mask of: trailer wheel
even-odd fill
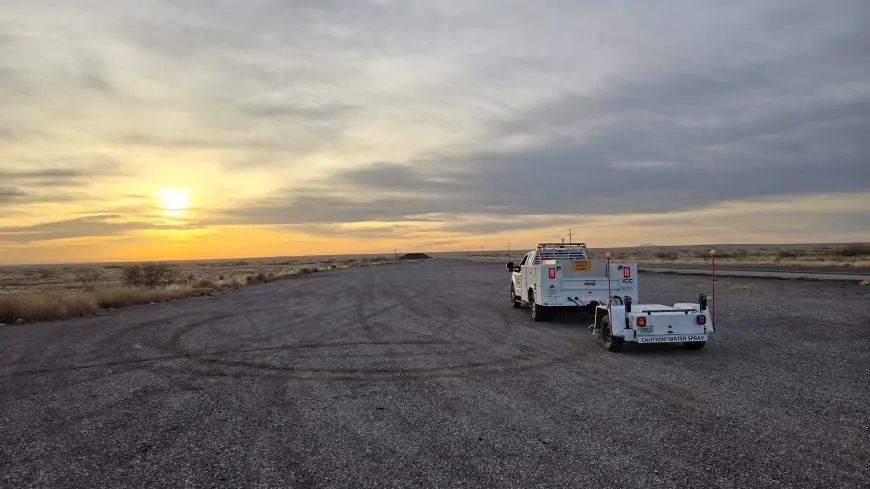
[[[622,350],[623,342],[623,338],[619,337],[612,337],[610,329],[610,319],[606,315],[602,320],[600,326],[600,335],[601,345],[607,350],[611,352],[618,352]]]
[[[538,322],[542,322],[547,320],[548,315],[544,307],[536,304],[534,295],[533,291],[529,293],[530,310],[533,321]]]
[[[688,349],[695,350],[699,350],[703,348],[707,342],[703,341],[699,341],[697,342],[684,342],[684,344]]]
[[[511,303],[513,308],[520,308],[522,304],[519,297],[515,295],[515,288],[513,284],[511,284],[510,293]]]

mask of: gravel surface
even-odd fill
[[[532,323],[527,309],[511,309],[504,265],[440,260],[332,272],[278,283],[248,287],[229,295],[122,309],[94,318],[43,324],[0,327],[0,484],[4,487],[88,488],[149,487],[518,487],[865,488],[870,486],[870,381],[870,288],[848,283],[722,278],[718,284],[718,335],[700,352],[673,345],[627,346],[623,353],[607,353],[588,335],[584,317],[563,317],[548,323]],[[710,277],[644,274],[640,278],[640,301],[670,303],[694,299],[698,291],[709,289]]]

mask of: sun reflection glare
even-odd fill
[[[160,201],[160,205],[164,211],[164,215],[170,217],[179,217],[190,204],[190,193],[186,190],[180,189],[166,188],[158,191],[157,196]]]

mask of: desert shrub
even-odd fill
[[[212,280],[208,279],[203,279],[198,282],[196,286],[199,288],[206,289],[215,289],[216,285]]]
[[[776,254],[776,258],[779,259],[793,259],[798,257],[799,256],[797,252],[792,250],[779,250]]]
[[[654,253],[655,257],[659,259],[670,260],[676,260],[678,256],[677,252],[673,250],[659,250]]]
[[[870,244],[860,243],[851,243],[843,246],[833,251],[834,255],[842,257],[857,257],[870,255]]]
[[[83,269],[75,272],[76,280],[81,284],[83,289],[87,291],[91,291],[95,289],[96,283],[102,276],[102,271],[91,269]]]
[[[251,275],[247,276],[246,281],[248,285],[265,283],[270,281],[264,273],[260,272],[255,275]]]
[[[178,268],[162,263],[157,262],[155,263],[147,263],[128,266],[123,269],[122,276],[122,282],[126,285],[151,289],[161,286],[167,286],[177,282],[181,272]]]
[[[38,271],[39,278],[43,280],[54,278],[57,274],[56,270],[45,268],[40,268]]]

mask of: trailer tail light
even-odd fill
[[[623,274],[624,278],[628,278],[631,277],[631,269],[628,267],[624,267],[623,270]]]
[[[556,269],[554,268],[549,268],[549,279],[554,280],[556,277]]]
[[[639,317],[636,319],[636,323],[638,327],[646,327],[647,323],[646,321],[646,317]]]
[[[698,315],[696,318],[697,324],[702,325],[706,324],[706,316],[704,315]]]

